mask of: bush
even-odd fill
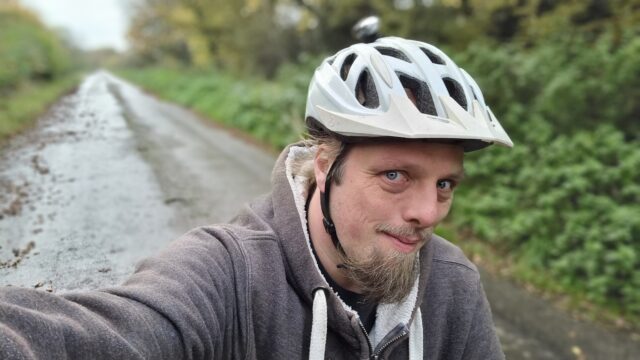
[[[73,88],[78,80],[78,76],[71,73],[72,61],[68,50],[59,38],[43,25],[35,15],[21,7],[17,2],[0,2],[0,71],[0,141],[24,129],[35,121],[42,112],[63,93]]]
[[[455,204],[454,219],[458,225],[471,228],[480,237],[503,249],[513,252],[517,259],[533,269],[548,270],[566,287],[583,291],[590,300],[622,308],[629,307],[640,311],[640,278],[636,275],[640,269],[640,250],[637,244],[640,232],[640,142],[625,142],[623,133],[609,125],[602,125],[594,131],[580,131],[572,136],[559,136],[545,146],[520,146],[511,154],[506,151],[496,151],[495,157],[477,153],[466,165],[471,185],[463,191],[463,200]]]
[[[496,46],[488,43],[476,44],[457,57],[457,62],[471,74],[485,92],[485,99],[504,126],[515,139],[526,142],[546,142],[553,133],[538,134],[531,131],[527,125],[532,120],[538,122],[543,118],[554,134],[569,134],[579,130],[593,130],[605,121],[625,132],[625,140],[640,136],[640,85],[640,62],[632,60],[640,58],[640,38],[629,31],[625,41],[616,49],[608,35],[589,41],[581,38],[561,39],[544,42],[533,48],[525,49],[514,44]]]
[[[61,75],[71,67],[71,61],[66,49],[62,45],[61,41],[46,28],[40,22],[33,14],[15,4],[8,4],[0,4],[0,22],[2,26],[0,33],[0,90],[14,87],[20,82],[30,80],[49,80]]]
[[[582,293],[590,301],[640,316],[640,194],[640,104],[640,63],[631,59],[640,58],[640,38],[631,38],[618,48],[613,48],[608,37],[604,36],[593,43],[578,39],[544,43],[534,49],[521,50],[511,47],[493,48],[474,46],[458,60],[486,91],[485,97],[515,142],[515,149],[492,149],[486,153],[470,155],[466,164],[469,187],[461,189],[463,200],[454,205],[453,222],[513,256],[520,266],[541,274],[549,274],[566,289]]]

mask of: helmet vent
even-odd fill
[[[335,60],[335,56],[328,58],[327,61],[329,65],[332,65],[333,64]]]
[[[411,63],[411,60],[402,52],[396,49],[394,49],[389,47],[385,47],[377,46],[379,47],[375,47],[381,54],[402,60],[406,62]]]
[[[355,93],[357,99],[360,104],[368,108],[377,108],[379,105],[379,100],[377,91],[374,83],[368,71],[363,71],[360,75],[356,86]]]
[[[431,51],[426,48],[422,47],[420,47],[420,48],[430,60],[432,63],[436,64],[445,65],[445,63],[440,56],[439,56],[435,54]]]
[[[451,78],[443,78],[444,83],[447,89],[450,96],[463,108],[467,110],[467,103],[465,95],[462,87],[459,82]]]
[[[421,113],[432,115],[437,115],[437,111],[430,91],[428,85],[424,82],[415,78],[402,73],[397,73],[400,81],[408,96],[412,101]]]
[[[342,79],[342,80],[346,80],[348,76],[349,72],[349,71],[357,56],[356,55],[356,54],[351,53],[353,54],[348,55],[344,61],[341,67],[340,71],[340,75]]]

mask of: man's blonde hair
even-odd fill
[[[331,164],[329,168],[334,167],[333,172],[333,181],[339,185],[343,175],[344,167],[344,162],[345,156],[340,156],[343,152],[348,150],[347,145],[339,139],[325,132],[316,132],[309,134],[304,143],[309,147],[316,147],[316,149],[322,145],[326,150]],[[334,163],[337,159],[338,162]]]

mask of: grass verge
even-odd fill
[[[81,76],[79,73],[74,73],[54,81],[45,83],[39,82],[24,82],[12,90],[2,95],[2,101],[0,104],[0,142],[4,141],[10,137],[22,131],[32,125],[42,113],[62,95],[69,92],[77,86]]]
[[[117,74],[137,84],[147,91],[164,99],[180,104],[219,123],[244,132],[250,135],[260,142],[280,150],[290,143],[299,140],[303,130],[302,113],[304,98],[296,87],[287,83],[271,82],[259,78],[240,79],[213,70],[206,72],[187,69],[155,68],[145,68],[141,69],[115,69]]]

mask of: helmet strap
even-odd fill
[[[330,195],[330,191],[337,164],[341,163],[347,152],[347,148],[344,144],[341,151],[331,165],[325,180],[325,191],[320,191],[320,203],[323,216],[323,223],[325,230],[331,237],[333,244],[337,251],[344,254],[344,250],[342,247],[336,231],[335,225],[331,217],[329,205]]]

